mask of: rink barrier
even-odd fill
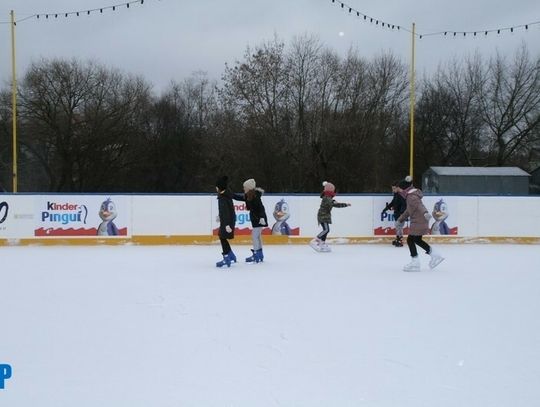
[[[109,245],[113,246],[126,245],[154,246],[161,245],[219,245],[219,241],[216,236],[206,235],[194,235],[192,236],[132,236],[128,238],[83,238],[58,238],[52,239],[48,238],[0,239],[0,246],[90,246]],[[471,237],[431,236],[427,235],[423,237],[427,242],[435,244],[511,244],[540,245],[540,237],[505,237],[501,236],[495,237]],[[378,237],[368,236],[363,237],[328,238],[327,242],[333,245],[350,244],[389,244],[394,238],[390,236]],[[280,236],[265,236],[262,242],[266,245],[306,245],[313,238]],[[252,245],[251,237],[243,236],[230,241],[232,245]]]
[[[219,227],[217,198],[210,194],[171,194],[167,195],[121,194],[21,194],[0,194],[0,245],[149,245],[218,244],[217,232]],[[427,235],[426,240],[444,243],[487,243],[540,244],[540,196],[451,196],[429,195],[423,199],[428,212],[444,206],[446,212],[445,225],[440,231],[449,235]],[[393,212],[381,212],[391,196],[381,195],[351,194],[336,197],[339,202],[351,203],[351,207],[335,209],[332,213],[332,223],[328,241],[333,244],[388,244],[393,238],[395,231]],[[316,218],[320,203],[319,194],[265,194],[263,199],[268,217],[268,226],[263,229],[263,241],[267,244],[305,244],[321,231]],[[236,222],[234,244],[251,245],[251,218],[244,202],[235,202]],[[100,213],[105,204],[116,209],[114,221],[116,236],[98,236],[106,231]],[[277,220],[281,213],[288,215],[282,220]],[[430,220],[430,227],[434,227],[436,221]],[[275,232],[288,234],[276,236]]]

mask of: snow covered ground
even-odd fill
[[[423,256],[423,273],[405,273],[400,270],[408,260],[407,249],[380,245],[338,245],[329,253],[316,253],[307,246],[266,246],[264,265],[235,264],[229,269],[215,269],[220,250],[217,246],[117,247],[0,247],[0,362],[13,366],[13,376],[0,391],[0,407],[100,407],[261,406],[493,407],[540,406],[540,246],[455,245],[439,246],[447,258],[434,272],[427,269],[427,256]],[[248,246],[235,246],[238,258],[248,255]]]

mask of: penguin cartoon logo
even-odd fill
[[[102,203],[99,212],[99,216],[103,222],[99,226],[97,232],[97,236],[115,236],[119,235],[119,231],[117,227],[113,221],[117,216],[117,211],[115,203],[109,198]]]
[[[287,222],[286,222],[290,217],[289,205],[283,198],[280,201],[276,203],[273,213],[273,215],[276,221],[272,228],[272,235],[291,235],[291,229]]]
[[[449,217],[449,212],[448,207],[445,201],[441,198],[438,202],[435,203],[432,215],[435,221],[431,228],[431,235],[450,235],[450,229],[445,221]]]

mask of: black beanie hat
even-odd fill
[[[217,179],[215,186],[221,191],[223,191],[227,189],[228,182],[228,178],[227,176],[223,176]]]
[[[403,180],[399,182],[398,187],[403,190],[409,188],[412,184],[412,177],[410,176],[406,176]]]

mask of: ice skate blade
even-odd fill
[[[310,242],[309,245],[311,248],[317,252],[320,252],[321,251],[319,245],[316,245],[318,244],[314,242]]]
[[[430,261],[429,265],[430,269],[433,269],[437,267],[441,262],[445,260],[445,259],[446,258],[440,257],[434,260]]]

